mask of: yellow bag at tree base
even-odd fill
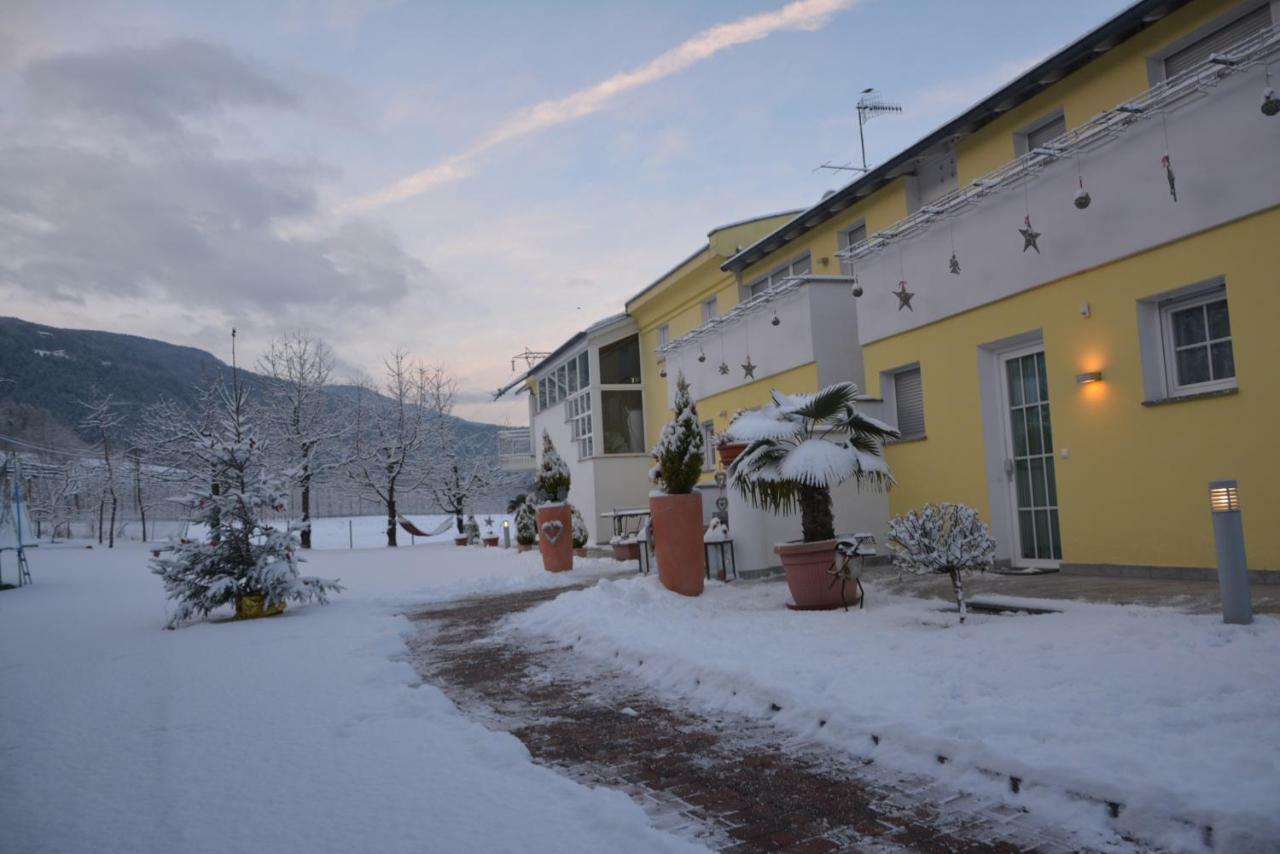
[[[281,614],[285,609],[286,603],[282,601],[266,608],[262,595],[248,595],[236,598],[236,619],[251,619]]]

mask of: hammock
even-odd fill
[[[454,519],[451,517],[446,518],[437,528],[430,532],[426,532],[417,527],[414,523],[402,515],[397,515],[397,521],[402,528],[408,533],[416,537],[429,537],[438,536],[444,533],[454,524]]]

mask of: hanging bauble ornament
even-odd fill
[[[700,347],[700,352],[697,358],[698,363],[705,363],[707,357],[704,351]]]
[[[1161,166],[1165,169],[1171,197],[1176,204],[1177,201],[1176,177],[1171,165],[1171,158],[1167,152],[1161,157]]]
[[[1088,208],[1091,203],[1091,195],[1083,188],[1083,179],[1079,178],[1079,188],[1075,194],[1073,201],[1075,207],[1082,210]]]
[[[780,325],[781,322],[778,316],[775,308],[773,316],[770,322],[772,326],[776,327]]]
[[[663,378],[667,378],[668,374],[668,373],[665,367],[660,370],[660,377]]]
[[[1041,234],[1033,229],[1029,215],[1024,218],[1025,227],[1018,229],[1024,240],[1024,245],[1022,250],[1025,254],[1028,248],[1036,250],[1037,254],[1041,254],[1037,241]]]
[[[1264,91],[1261,111],[1264,116],[1272,117],[1280,113],[1280,101],[1277,97],[1274,89],[1269,88]]]
[[[861,297],[864,291],[861,285],[857,283],[854,283],[851,289],[851,295],[855,298]]]
[[[949,260],[949,272],[954,275],[961,275],[961,267],[956,252],[953,250]]]

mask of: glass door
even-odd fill
[[[1015,543],[1012,552],[1014,565],[1028,567],[1055,567],[1061,558],[1054,454],[1044,352],[1040,349],[1011,352],[1000,357],[1004,367],[1004,403],[1008,417],[1006,423],[1006,471],[1009,481]]]

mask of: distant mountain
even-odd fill
[[[131,335],[99,331],[65,329],[26,322],[16,318],[0,317],[0,376],[13,382],[0,382],[0,433],[39,444],[63,447],[75,442],[84,411],[79,401],[89,399],[95,386],[114,395],[132,420],[147,406],[162,398],[193,404],[196,386],[219,377],[230,378],[230,367],[212,354],[202,350]],[[496,449],[495,435],[500,426],[455,419],[463,435],[487,439],[486,447]],[[242,375],[252,388],[264,389],[273,381],[269,378],[242,369]],[[350,386],[332,386],[333,395],[349,398],[355,392]]]

